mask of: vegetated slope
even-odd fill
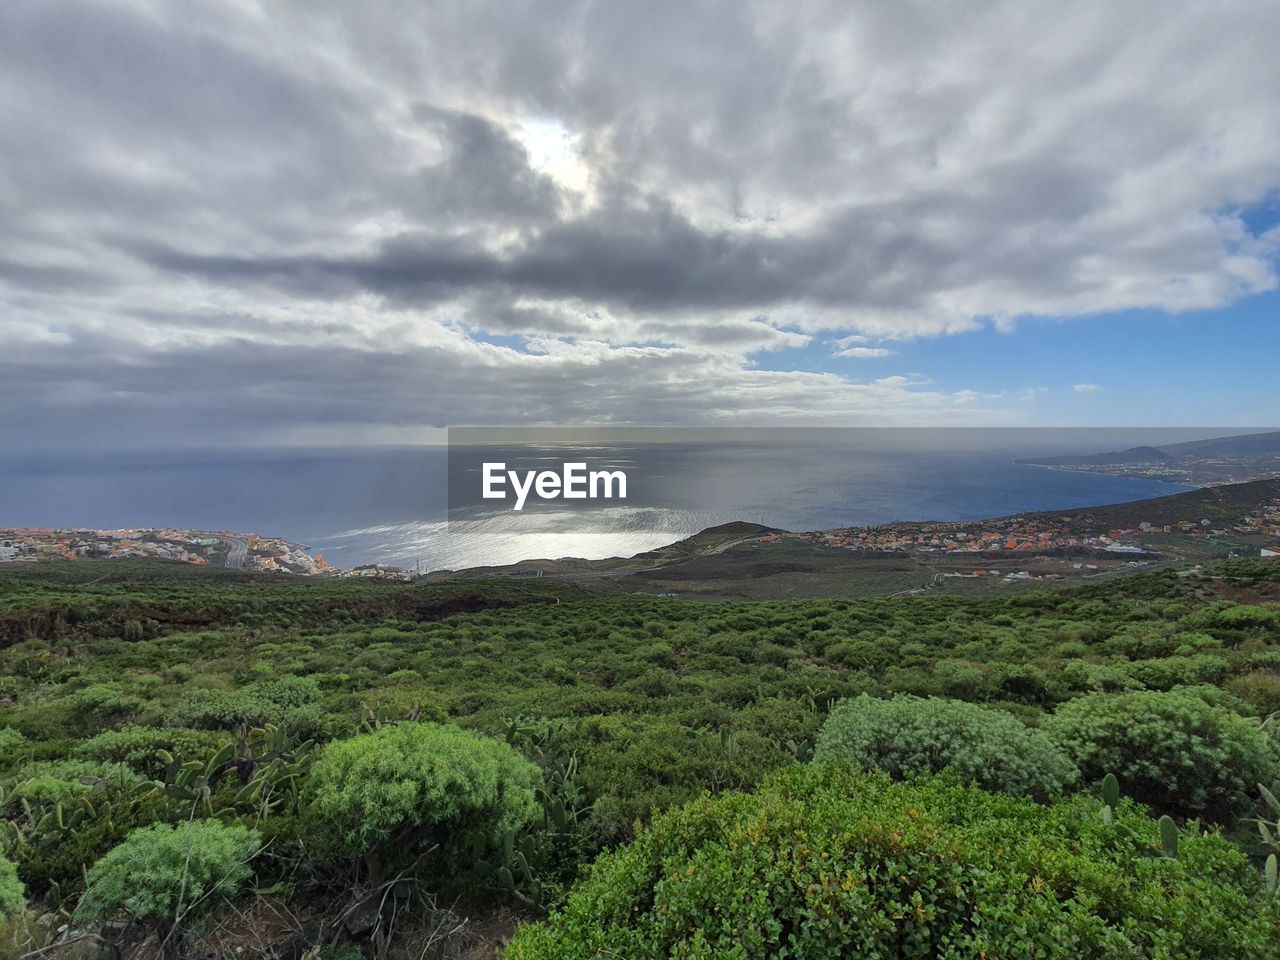
[[[735,521],[706,528],[687,538],[629,557],[614,557],[592,560],[579,558],[529,559],[509,564],[468,568],[456,571],[436,571],[423,578],[429,582],[437,582],[510,577],[545,576],[569,578],[602,575],[622,575],[648,571],[700,557],[715,556],[740,541],[779,531],[775,528],[744,521]]]
[[[1170,457],[1179,459],[1188,457],[1205,458],[1263,456],[1280,454],[1280,431],[1270,431],[1250,434],[1193,441],[1164,445],[1160,449]]]
[[[1158,498],[1083,508],[1049,511],[1035,515],[1050,517],[1071,517],[1077,527],[1104,530],[1116,526],[1130,526],[1143,520],[1159,525],[1189,519],[1234,522],[1257,505],[1280,497],[1280,478],[1275,478],[1206,487]]]
[[[130,621],[180,629],[230,623],[259,627],[288,624],[294,626],[381,621],[390,618],[419,621],[530,603],[554,603],[584,594],[570,583],[525,584],[515,580],[482,585],[432,584],[414,586],[390,581],[294,577],[287,575],[262,575],[158,561],[80,560],[74,562],[16,563],[0,565],[0,647],[29,637],[50,638],[75,633],[82,623],[119,632]]]
[[[479,918],[514,909],[531,918],[562,901],[585,862],[635,835],[635,825],[702,795],[753,789],[775,770],[808,760],[832,705],[845,698],[904,695],[960,699],[1039,727],[1064,704],[1100,697],[1104,705],[1076,711],[1064,747],[1081,767],[1097,762],[1090,729],[1110,729],[1106,704],[1125,691],[1153,691],[1173,698],[1154,732],[1175,768],[1182,716],[1204,727],[1193,790],[1174,796],[1133,780],[1158,807],[1217,815],[1255,871],[1267,849],[1239,812],[1257,808],[1249,776],[1269,769],[1268,739],[1256,720],[1280,708],[1280,613],[1265,601],[1280,580],[1280,563],[1250,560],[1182,574],[1172,571],[1069,590],[978,599],[930,598],[694,603],[649,596],[594,596],[548,581],[400,585],[245,576],[164,565],[37,565],[0,569],[0,601],[11,639],[0,655],[0,796],[7,825],[2,847],[30,897],[75,902],[89,867],[141,827],[211,818],[257,830],[267,852],[254,858],[254,889],[294,890],[279,906],[309,922],[334,920],[375,877],[411,869],[418,886]],[[433,786],[454,807],[428,811],[394,785],[436,776],[430,763],[386,735],[342,749],[368,786],[350,802],[394,795],[402,819],[385,824],[375,847],[356,849],[323,824],[341,820],[340,797],[318,808],[313,770],[346,769],[325,745],[389,729],[422,723],[429,743],[460,743],[452,724],[502,743],[482,766],[452,771],[466,791]],[[490,831],[485,816],[506,817],[505,782],[536,796],[536,811],[521,799],[518,825]],[[397,914],[426,924],[431,916],[417,899]],[[1235,911],[1255,896],[1241,872]],[[1153,751],[1130,743],[1135,772]],[[1106,762],[1128,762],[1109,740]],[[527,763],[535,765],[541,785],[530,786]],[[441,776],[453,769],[440,749]]]
[[[675,559],[703,554],[723,548],[738,541],[780,531],[776,528],[746,521],[733,521],[728,523],[708,527],[689,537],[663,547],[637,555],[637,559]]]

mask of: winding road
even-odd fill
[[[242,540],[223,536],[222,541],[229,547],[224,563],[227,568],[239,570],[243,570],[245,561],[247,557],[247,544]]]

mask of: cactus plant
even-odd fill
[[[492,883],[537,913],[547,913],[574,875],[584,847],[583,826],[592,809],[578,780],[579,762],[575,754],[564,747],[565,735],[570,729],[570,722],[562,719],[548,720],[520,715],[504,720],[506,741],[521,750],[543,770],[544,783],[534,791],[542,817],[521,831],[505,830],[493,846],[480,831],[472,835],[473,876],[483,883]]]
[[[1177,859],[1178,853],[1178,830],[1174,821],[1167,815],[1163,815],[1159,821],[1159,827],[1161,843],[1161,851],[1163,856],[1168,859]]]
[[[1120,794],[1119,782],[1116,776],[1112,773],[1107,773],[1103,779],[1102,784],[1102,796],[1104,805],[1108,807],[1113,808],[1117,805]]]

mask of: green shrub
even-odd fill
[[[0,854],[0,922],[8,920],[19,914],[26,908],[26,895],[24,886],[19,878],[15,865]]]
[[[958,699],[979,699],[984,692],[986,684],[986,674],[980,667],[970,662],[953,660],[942,660],[935,665],[932,675],[941,695]]]
[[[1174,656],[1135,662],[1127,666],[1127,673],[1148,689],[1167,690],[1180,685],[1220,682],[1227,674],[1229,665],[1224,657],[1200,654],[1192,656]]]
[[[363,856],[374,875],[390,857],[408,857],[428,842],[460,839],[461,834],[480,829],[494,838],[504,830],[522,827],[540,812],[534,794],[541,781],[541,772],[508,745],[450,725],[405,723],[324,746],[309,776],[313,794],[312,810],[319,825],[350,855]]]
[[[1194,631],[1175,634],[1171,639],[1176,645],[1173,652],[1178,655],[1191,655],[1203,651],[1220,649],[1221,645],[1217,639],[1203,632]]]
[[[78,717],[84,722],[98,724],[112,721],[135,713],[145,705],[142,699],[124,692],[119,683],[98,683],[92,684],[74,692],[70,699]]]
[[[66,894],[80,887],[86,868],[125,838],[131,829],[153,822],[166,815],[166,798],[141,775],[123,764],[77,759],[30,762],[0,781],[0,813],[9,818],[11,853],[31,897],[41,897],[55,884]]]
[[[190,694],[180,703],[174,715],[176,725],[211,730],[226,730],[238,726],[258,727],[269,723],[284,727],[288,725],[292,716],[303,711],[319,697],[319,685],[312,677],[285,676],[280,679],[253,683],[233,692],[201,691]]]
[[[156,822],[154,811],[147,809],[145,804],[130,804],[126,801],[108,813],[104,809],[99,816],[78,817],[76,808],[72,807],[68,819],[74,821],[63,830],[54,823],[35,829],[14,852],[14,858],[31,897],[40,897],[56,886],[64,896],[82,888],[86,869],[126,839],[131,830]]]
[[[1036,667],[1024,664],[1009,664],[996,669],[994,679],[997,693],[1003,699],[1008,699],[1031,704],[1042,704],[1053,699],[1053,694],[1048,679],[1043,671]]]
[[[1185,619],[1186,626],[1205,630],[1217,636],[1226,636],[1228,644],[1238,638],[1239,633],[1248,631],[1274,629],[1280,622],[1280,611],[1267,607],[1218,601]]]
[[[630,838],[635,820],[647,820],[654,811],[685,801],[705,790],[740,789],[754,786],[768,773],[789,761],[782,744],[749,730],[734,731],[732,744],[723,743],[720,730],[695,729],[665,717],[608,715],[587,717],[567,737],[567,748],[580,759],[579,783],[596,802],[590,818],[590,832],[597,841],[610,844]]]
[[[814,763],[847,763],[864,770],[879,769],[898,779],[919,774],[947,772],[990,789],[1044,799],[1062,792],[1077,779],[1075,765],[1041,732],[1029,728],[1007,714],[960,701],[902,696],[882,701],[865,695],[838,704],[819,731],[814,756]]]
[[[0,755],[7,755],[27,745],[27,738],[19,731],[10,727],[0,727]]]
[[[77,756],[125,764],[131,768],[151,778],[162,779],[167,765],[158,755],[161,750],[167,751],[180,761],[196,759],[218,743],[222,737],[215,732],[168,728],[128,727],[123,729],[105,731],[76,746],[74,752]]]
[[[1250,716],[1257,712],[1251,705],[1233,694],[1217,686],[1210,684],[1178,685],[1170,691],[1198,699],[1212,706],[1219,707],[1241,716]]]
[[[1256,670],[1238,677],[1231,678],[1226,684],[1227,690],[1247,703],[1260,714],[1267,715],[1280,711],[1280,674],[1272,668]]]
[[[199,820],[173,826],[158,824],[133,831],[126,840],[94,864],[87,874],[87,887],[76,909],[76,920],[89,923],[122,914],[150,921],[165,920],[196,904],[196,913],[214,908],[221,899],[234,896],[253,873],[249,864],[260,848],[259,834],[245,827]]]
[[[562,960],[700,958],[875,958],[1097,960],[1141,957],[1150,960],[1274,960],[1280,914],[1246,859],[1219,836],[1190,834],[1182,839],[1176,861],[1146,855],[1158,844],[1159,827],[1128,802],[1121,803],[1114,826],[1102,823],[1095,801],[1076,797],[1047,807],[934,778],[905,784],[836,767],[794,768],[775,777],[759,793],[698,800],[661,817],[631,844],[601,857],[549,921],[521,927],[504,955],[505,960]]]
[[[4,795],[4,803],[0,807],[0,812],[11,809],[20,801],[49,805],[69,803],[79,797],[88,795],[105,786],[126,788],[142,784],[145,780],[138,773],[122,765],[99,761],[67,759],[29,763],[0,781],[0,790]]]
[[[1045,724],[1045,730],[1079,766],[1085,780],[1094,781],[1114,772],[1127,795],[1173,816],[1202,817],[1221,822],[1246,811],[1258,783],[1271,783],[1280,771],[1272,745],[1258,724],[1186,692],[1139,692],[1115,695],[1093,694],[1064,704]]]

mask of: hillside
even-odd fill
[[[1255,561],[1138,576],[1059,591],[983,597],[695,604],[642,595],[600,596],[557,582],[410,584],[307,580],[138,561],[0,567],[0,603],[8,643],[1,651],[0,847],[38,911],[0,931],[28,945],[58,941],[60,918],[102,874],[105,854],[194,820],[212,842],[234,828],[265,846],[223,904],[183,932],[184,956],[352,956],[386,948],[390,957],[496,957],[517,923],[525,924],[505,958],[571,956],[583,933],[534,925],[554,906],[602,902],[582,867],[640,837],[636,825],[757,808],[756,789],[772,823],[787,824],[807,803],[830,804],[814,751],[834,749],[833,705],[919,716],[907,746],[936,751],[920,697],[943,697],[974,732],[967,751],[990,741],[994,755],[972,758],[984,789],[920,781],[902,796],[937,843],[911,871],[945,870],[972,830],[997,808],[1002,855],[982,868],[999,889],[1030,889],[1031,877],[1001,873],[1038,848],[1019,845],[1034,823],[1053,822],[1044,839],[1102,829],[1090,750],[1104,748],[1127,793],[1177,818],[1210,817],[1231,839],[1184,831],[1182,856],[1126,912],[1125,936],[1142,945],[1177,934],[1180,958],[1267,957],[1248,944],[1274,942],[1280,923],[1256,878],[1266,848],[1245,818],[1255,812],[1254,781],[1280,775],[1255,716],[1280,709],[1280,563]],[[849,843],[915,829],[885,777],[842,772],[840,795],[881,798],[840,825],[840,842],[811,821],[813,857],[819,865],[844,857]],[[1139,844],[1133,850],[1091,833],[1060,862],[1133,890],[1134,876],[1156,876],[1141,845],[1159,844],[1160,829],[1144,810],[1123,799],[1115,813]],[[1108,691],[1142,691],[1146,721],[1134,738],[1045,739],[1073,713],[1130,702]],[[1183,715],[1231,742],[1229,753],[1170,754]],[[887,911],[910,916],[911,890],[873,884],[860,861],[841,867]],[[161,926],[104,926],[99,929],[129,956],[150,956]],[[1037,908],[1063,918],[1096,909],[1070,881]],[[1020,789],[1000,770],[1047,768],[1038,803],[999,796]],[[787,874],[744,860],[734,889],[745,896]],[[690,881],[699,855],[682,846],[661,861]],[[420,809],[387,776],[441,799]],[[864,764],[890,772],[911,759],[888,753]],[[646,880],[625,887],[643,910],[653,899]],[[155,861],[133,884],[162,884],[167,874]],[[786,782],[808,784],[785,804],[772,799]],[[955,880],[984,903],[992,883]],[[856,898],[840,901],[839,916],[860,916]],[[795,827],[786,826],[786,857],[795,857]],[[501,814],[513,824],[495,837],[492,818]],[[473,793],[489,777],[504,793]]]
[[[1229,458],[1280,455],[1280,431],[1272,431],[1252,434],[1192,441],[1164,446],[1160,449],[1168,456],[1176,459],[1189,458]]]
[[[1109,465],[1147,463],[1156,463],[1173,459],[1173,455],[1156,447],[1146,446],[1139,446],[1122,451],[1102,453],[1084,456],[1064,456],[1033,459],[1021,459],[1014,462],[1046,466],[1085,465]]]
[[[474,579],[539,578],[586,583],[617,578],[652,571],[700,557],[718,555],[738,544],[778,531],[764,525],[743,521],[735,521],[707,528],[691,536],[661,547],[629,557],[613,557],[596,560],[577,558],[542,558],[522,560],[514,563],[433,572],[420,579],[428,582],[444,582]]]
[[[1071,510],[1050,511],[1040,515],[1048,517],[1070,517],[1076,526],[1093,530],[1100,530],[1118,526],[1126,526],[1145,521],[1156,525],[1173,524],[1186,520],[1197,521],[1204,519],[1212,521],[1233,522],[1264,504],[1280,499],[1280,477],[1233,484],[1211,486],[1157,498]]]
[[[1141,446],[1122,451],[1085,455],[1065,455],[1022,459],[1015,462],[1063,469],[1106,473],[1124,476],[1145,477],[1198,485],[1231,483],[1280,476],[1280,430],[1258,433],[1205,439],[1164,445],[1160,447]]]
[[[679,559],[714,552],[720,552],[730,545],[769,534],[782,532],[775,528],[745,521],[735,521],[706,528],[692,536],[655,550],[635,555],[637,559]]]
[[[1073,455],[1022,459],[1015,462],[1043,465],[1109,465],[1191,459],[1267,457],[1280,455],[1280,430],[1260,433],[1207,439],[1155,446],[1140,446],[1117,452],[1115,451],[1090,455]]]
[[[995,590],[1020,590],[1137,573],[1187,562],[1259,554],[1262,549],[1280,550],[1280,534],[1241,534],[1235,529],[1247,514],[1271,512],[1280,528],[1280,478],[1213,487],[1133,502],[969,521],[896,523],[852,531],[787,532],[747,522],[725,523],[668,546],[629,558],[561,561],[543,560],[430,575],[431,582],[476,578],[539,578],[567,582],[595,592],[638,592],[713,599],[782,599],[799,596],[868,597],[907,593],[988,594]],[[1181,524],[1197,529],[1166,534],[1162,528]],[[1005,549],[1012,537],[1017,549]],[[992,542],[974,546],[984,536]],[[1141,557],[1123,551],[1131,546]],[[1126,530],[1119,540],[1110,535]]]

